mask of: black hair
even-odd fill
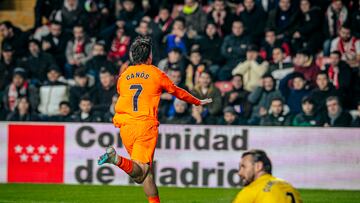
[[[111,71],[107,68],[105,67],[101,67],[99,73],[99,74],[110,73],[108,74],[112,75]]]
[[[262,77],[262,79],[269,78],[270,78],[274,81],[275,81],[274,77],[270,74],[272,73],[265,73]]]
[[[253,161],[253,163],[260,162],[262,162],[263,163],[264,171],[269,174],[272,174],[272,166],[271,161],[267,155],[265,151],[258,149],[254,149],[247,151],[242,154],[242,158],[248,155],[250,155],[252,157]]]
[[[336,51],[332,51],[331,54],[335,54],[339,56],[340,59],[342,55],[340,51],[334,50]]]
[[[14,28],[13,24],[9,21],[4,21],[0,23],[0,25],[5,25],[7,29]]]
[[[86,95],[83,95],[80,99],[79,103],[82,101],[90,101],[92,104],[92,102],[89,95],[85,94]]]
[[[131,43],[129,54],[131,63],[135,65],[143,64],[146,63],[151,54],[152,46],[152,42],[150,37],[144,36],[138,36],[132,44]]]
[[[318,77],[320,75],[325,75],[327,79],[329,79],[328,74],[325,70],[323,70],[319,72],[316,77]]]
[[[272,98],[270,103],[272,104],[274,101],[280,101],[283,105],[284,103],[284,99],[281,97],[275,96],[277,97],[274,97]]]
[[[309,96],[304,96],[302,99],[301,103],[303,104],[308,103],[315,105],[315,102],[313,98]]]
[[[84,67],[80,67],[76,69],[75,69],[74,73],[74,77],[82,77],[82,78],[86,77],[86,71]]]
[[[61,22],[56,20],[52,20],[54,21],[51,21],[51,26],[52,24],[62,26]]]
[[[69,107],[69,109],[71,105],[70,104],[68,101],[62,101],[59,103],[59,107],[62,107],[60,106],[65,105]]]

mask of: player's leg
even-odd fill
[[[146,195],[148,198],[149,203],[159,203],[160,201],[158,193],[158,190],[153,177],[153,173],[152,170],[150,170],[143,183],[144,191]]]

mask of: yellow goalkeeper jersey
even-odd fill
[[[302,201],[299,192],[291,185],[287,182],[281,179],[275,177],[269,174],[265,174],[267,175],[263,175],[248,185],[243,188],[237,195],[233,203],[302,203]]]

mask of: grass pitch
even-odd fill
[[[141,187],[119,186],[105,186],[83,185],[56,185],[34,184],[0,184],[0,203],[67,203],[105,203],[109,202],[130,203],[147,203]],[[212,203],[223,202],[230,203],[240,189],[223,189],[201,188],[187,188],[161,187],[159,189],[161,201],[165,203]],[[300,190],[301,195],[305,203],[360,203],[360,191],[323,190]]]

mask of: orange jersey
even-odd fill
[[[178,87],[169,79],[167,75],[155,66],[142,64],[142,65],[129,66],[120,76],[117,83],[117,91],[119,95],[115,108],[115,115],[113,119],[114,125],[118,127],[127,123],[133,123],[137,121],[153,121],[158,125],[157,113],[158,115],[158,107],[161,95],[164,90],[180,99],[192,104],[200,105],[200,100],[196,98],[183,89]]]

